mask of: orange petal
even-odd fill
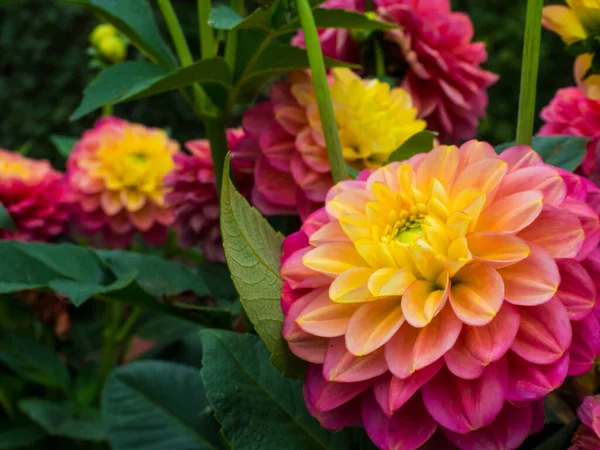
[[[429,152],[416,171],[416,187],[422,192],[426,192],[429,188],[431,182],[435,179],[439,180],[443,186],[449,187],[455,176],[458,165],[458,148],[455,146],[447,146],[443,145],[435,148]]]
[[[303,309],[296,320],[299,327],[303,330],[314,335],[322,337],[335,337],[343,335],[352,316],[360,305],[354,304],[341,304],[333,302],[329,297],[329,293],[325,291]]]
[[[460,173],[466,168],[482,160],[497,157],[497,154],[494,149],[489,143],[475,140],[471,140],[461,145],[459,149],[459,164],[458,173]]]
[[[339,221],[333,221],[326,224],[316,231],[310,238],[310,245],[316,246],[332,242],[349,242],[349,239],[340,225]]]
[[[526,191],[498,199],[486,208],[481,214],[476,226],[476,231],[489,231],[505,233],[516,233],[530,224],[536,219],[541,212],[543,207],[543,196],[541,192],[537,191]]]
[[[308,252],[303,258],[304,265],[314,270],[324,273],[335,275],[339,274],[347,270],[357,267],[365,267],[365,262],[360,256],[353,245],[349,243],[336,242],[322,245]]]
[[[129,212],[134,212],[140,211],[146,203],[146,195],[140,192],[131,190],[124,190],[120,192],[120,200]]]
[[[327,202],[326,209],[330,215],[338,219],[349,214],[364,214],[365,212],[367,202],[372,201],[372,196],[370,192],[364,189],[351,189],[337,194],[334,198]]]
[[[497,268],[513,264],[524,259],[530,254],[530,250],[525,241],[512,235],[489,232],[481,232],[472,234],[467,237],[467,244],[475,260],[484,261],[487,265]]]
[[[415,279],[413,272],[406,268],[401,269],[389,268],[383,268],[374,272],[369,279],[368,284],[369,291],[375,296],[399,296],[403,295],[406,289]]]
[[[571,43],[576,41],[585,39],[587,34],[581,22],[573,10],[563,5],[551,5],[543,8],[542,24],[546,28],[558,34],[565,43]]]
[[[502,304],[504,296],[504,287],[502,279],[496,270],[488,266],[478,263],[474,263],[464,267],[452,280],[452,286],[450,290],[450,302],[458,318],[468,325],[481,326],[490,322],[495,316]]]
[[[507,164],[499,158],[490,158],[475,163],[466,168],[460,175],[452,186],[451,195],[453,197],[464,190],[470,188],[475,188],[484,193],[487,194],[497,187],[503,179],[507,171]]]
[[[375,302],[363,305],[356,311],[350,320],[346,333],[346,346],[351,353],[357,356],[362,356],[371,353],[385,344],[396,332],[400,327],[404,321],[404,317],[402,313],[401,300],[398,298],[380,299]]]
[[[498,271],[504,282],[506,300],[514,304],[528,306],[536,305],[544,303],[554,296],[560,283],[560,277],[559,270],[555,261],[544,249],[532,244],[529,257],[511,266],[503,268]]]
[[[565,183],[557,170],[549,166],[532,166],[513,171],[505,176],[498,191],[498,196],[502,197],[529,190],[534,190],[541,191],[544,196],[544,203],[557,205],[561,203],[566,195],[566,187]]]
[[[533,166],[539,166],[543,164],[542,157],[530,147],[525,145],[516,145],[505,150],[498,156],[509,165],[509,172],[515,171],[522,168]]]
[[[408,323],[415,327],[422,328],[431,322],[435,316],[444,306],[448,297],[448,283],[445,289],[441,289],[432,282],[420,280],[415,280],[407,289],[402,298],[402,309]]]
[[[121,201],[120,196],[118,192],[110,191],[106,191],[101,194],[100,199],[100,203],[105,213],[110,216],[113,216],[120,212],[123,209],[123,205]]]
[[[376,299],[371,293],[368,288],[369,279],[373,273],[373,269],[369,268],[354,268],[346,271],[337,276],[331,285],[329,291],[329,296],[334,302],[343,303],[360,303],[373,301]]]

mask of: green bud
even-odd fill
[[[89,39],[91,44],[98,47],[103,39],[111,36],[116,37],[118,33],[117,29],[113,26],[109,24],[102,24],[95,27],[91,34]]]
[[[97,47],[102,56],[111,62],[116,63],[124,60],[126,56],[127,52],[127,46],[123,40],[116,36],[107,36],[100,41]]]

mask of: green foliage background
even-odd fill
[[[88,68],[87,39],[97,20],[79,8],[52,1],[24,0],[0,8],[0,147],[16,149],[30,142],[32,156],[51,157],[56,154],[48,138],[52,134],[76,135],[91,126],[96,116],[91,115],[74,123],[68,122],[68,117],[77,106],[84,88],[95,74],[95,70]],[[514,139],[520,72],[520,66],[526,2],[522,0],[452,0],[453,8],[467,12],[473,20],[477,39],[486,42],[489,54],[488,70],[501,74],[500,81],[489,90],[490,102],[487,119],[482,121],[478,138],[490,141],[495,144]],[[135,121],[172,130],[174,137],[183,140],[202,136],[203,129],[176,92],[126,105],[118,105],[115,110],[117,115]],[[558,37],[544,31],[537,105],[539,109],[548,103],[558,88],[572,85],[572,59],[562,51],[563,45]],[[195,28],[195,2],[180,0],[175,2],[193,52],[197,51]],[[545,3],[562,3],[558,0],[552,0]]]

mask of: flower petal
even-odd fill
[[[572,321],[576,321],[582,319],[591,313],[595,304],[597,292],[596,285],[587,270],[578,262],[572,259],[559,260],[558,264],[561,280],[556,296],[566,308]]]
[[[370,278],[373,273],[373,269],[369,268],[353,268],[346,271],[337,276],[331,285],[329,291],[329,295],[334,302],[345,303],[360,303],[373,301],[377,298],[372,295],[368,288],[368,283]]]
[[[349,321],[360,305],[352,304],[341,304],[333,302],[329,297],[329,293],[326,289],[315,299],[308,304],[300,313],[296,322],[301,329],[311,334],[321,337],[335,337],[343,335],[346,331]]]
[[[545,204],[558,205],[565,197],[567,192],[565,183],[556,169],[549,166],[533,166],[516,170],[506,175],[502,181],[497,193],[498,197],[502,197],[528,190],[535,190],[543,193]]]
[[[353,399],[372,385],[371,381],[364,381],[356,383],[350,383],[328,382],[323,377],[322,365],[310,364],[307,369],[306,376],[304,383],[304,392],[306,397],[308,397],[310,402],[315,409],[322,412],[334,409]]]
[[[458,147],[441,145],[435,148],[429,152],[419,166],[416,172],[416,187],[422,192],[428,191],[431,182],[436,179],[444,186],[450,186],[455,175],[458,164]]]
[[[420,280],[416,280],[407,288],[402,298],[402,310],[408,322],[413,326],[421,328],[429,324],[444,306],[448,297],[448,287],[449,283],[446,284],[446,289],[441,289],[435,284],[428,281]]]
[[[348,242],[336,242],[322,245],[311,250],[303,258],[303,262],[307,267],[320,272],[328,274],[337,275],[342,273],[347,270],[357,267],[365,267],[365,262],[360,256],[353,245]]]
[[[400,296],[404,294],[406,289],[415,279],[415,278],[411,270],[407,268],[398,269],[392,268],[383,268],[375,271],[368,280],[368,287],[371,293],[375,296]]]
[[[567,371],[569,364],[569,356],[567,352],[558,360],[554,363],[545,365],[533,364],[521,358],[513,352],[509,352],[508,355],[509,378],[507,400],[518,403],[530,402],[541,399],[555,389],[562,385],[567,375]]]
[[[524,191],[498,199],[484,209],[480,216],[475,228],[476,231],[488,231],[506,233],[516,233],[531,224],[538,216],[541,212],[543,207],[543,194],[539,191]]]
[[[388,371],[383,349],[380,349],[365,356],[359,357],[352,354],[348,351],[345,345],[345,341],[343,337],[330,339],[323,367],[323,375],[327,381],[348,382],[357,382],[374,378]]]
[[[568,376],[576,376],[588,372],[593,366],[595,360],[600,353],[600,325],[598,319],[595,314],[591,314],[581,320],[575,321],[571,323],[573,332],[573,336],[571,345],[569,349],[569,363]]]
[[[506,234],[490,232],[478,232],[467,236],[467,245],[475,260],[485,262],[486,265],[497,268],[513,264],[526,258],[530,253],[529,247],[525,241],[515,236]]]
[[[470,165],[463,170],[455,181],[450,192],[450,196],[454,197],[459,193],[468,188],[475,188],[483,193],[487,194],[496,188],[501,182],[507,171],[507,164],[499,158],[488,158]]]
[[[524,145],[516,145],[505,150],[498,156],[507,163],[510,172],[527,167],[534,166],[539,166],[543,164],[542,159],[538,153],[531,149],[531,147]]]

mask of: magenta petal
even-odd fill
[[[581,320],[572,322],[573,336],[572,343],[569,350],[569,363],[568,376],[574,376],[582,374],[590,370],[593,366],[594,361],[600,353],[600,325],[598,319],[594,313]]]
[[[529,402],[541,399],[553,390],[559,387],[564,381],[566,377],[569,364],[569,356],[567,352],[557,361],[551,364],[543,365],[534,364],[525,360],[512,352],[509,352],[508,356],[509,370],[509,379],[507,399],[516,403]]]
[[[464,326],[462,331],[453,348],[447,352],[444,356],[448,369],[455,375],[467,379],[473,379],[481,376],[486,366],[502,357],[512,344],[519,328],[520,318],[517,308],[505,301],[497,316],[489,324],[480,327]]]
[[[425,443],[436,431],[437,425],[425,409],[421,396],[417,393],[400,409],[390,418],[383,413],[373,395],[364,395],[362,405],[362,418],[365,429],[371,439],[380,450],[415,450]]]
[[[572,334],[571,326],[566,308],[557,298],[553,298],[542,305],[519,307],[519,312],[521,316],[521,325],[511,349],[524,359],[537,364],[549,364],[559,360],[571,344]]]
[[[358,397],[330,411],[318,411],[311,402],[309,397],[307,394],[306,386],[305,384],[303,390],[305,402],[309,413],[318,420],[322,427],[331,430],[337,430],[360,423],[361,415],[361,399]]]
[[[473,380],[464,380],[453,375],[447,368],[443,368],[433,379],[423,386],[422,391],[423,397],[427,410],[438,423],[450,430],[459,433],[466,433],[489,425],[496,417],[501,410],[506,398],[508,381],[507,364],[506,359],[502,358],[486,367],[481,377]]]
[[[375,397],[381,408],[389,418],[397,410],[403,406],[421,387],[437,374],[443,365],[443,359],[439,360],[428,366],[416,372],[406,379],[397,378],[391,374],[377,381],[374,387],[374,391]]]
[[[532,402],[530,404],[532,412],[532,419],[531,430],[530,434],[534,434],[542,431],[545,425],[545,408],[543,399],[538,401]]]
[[[560,285],[555,297],[559,299],[567,309],[571,320],[579,320],[587,316],[593,309],[596,297],[596,287],[588,271],[578,262],[573,259],[565,259],[558,262],[561,279]]]
[[[386,372],[387,368],[383,348],[377,350],[365,356],[358,357],[352,354],[346,349],[344,336],[330,339],[323,366],[323,375],[328,381],[347,382],[357,382],[372,379]]]
[[[329,382],[324,379],[322,371],[322,366],[311,364],[308,368],[304,384],[305,394],[310,400],[310,402],[317,411],[323,412],[332,410],[351,400],[366,390],[373,383],[370,381],[364,381],[356,383],[351,383]]]
[[[519,407],[506,402],[502,410],[493,423],[486,427],[466,434],[458,434],[450,431],[446,431],[446,436],[458,447],[462,449],[501,450],[516,449],[529,435],[533,420],[531,406],[527,405]]]

